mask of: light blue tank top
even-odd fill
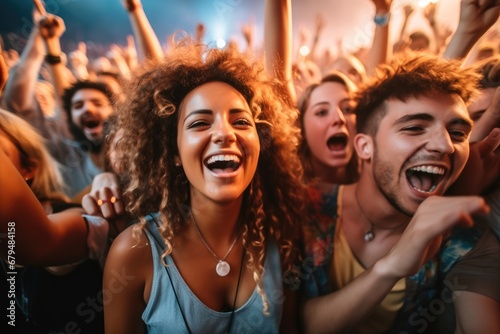
[[[273,242],[268,245],[265,260],[264,287],[269,303],[269,315],[263,314],[263,306],[262,299],[256,289],[246,303],[235,311],[230,333],[278,333],[281,320],[284,298],[279,252],[277,245]],[[141,318],[145,323],[149,334],[180,333],[188,333],[165,267],[162,265],[161,256],[163,249],[154,239],[150,232],[154,233],[158,240],[162,240],[154,223],[150,222],[148,231],[146,231],[152,251],[154,273],[150,297]],[[226,330],[230,320],[231,312],[218,312],[209,308],[200,301],[184,281],[171,257],[169,255],[166,259],[174,286],[181,306],[192,333],[222,333]]]

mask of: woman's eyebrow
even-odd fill
[[[184,123],[188,117],[198,114],[207,115],[211,115],[213,112],[211,110],[207,109],[198,109],[200,110],[195,110],[186,115],[185,119],[184,117]]]

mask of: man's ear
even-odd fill
[[[372,137],[366,134],[357,134],[354,138],[354,146],[356,150],[358,157],[363,160],[371,160],[374,149],[374,146]]]

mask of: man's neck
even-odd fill
[[[373,224],[376,229],[385,230],[404,230],[404,228],[409,222],[412,219],[393,206],[387,199],[378,189],[376,186],[367,185],[360,182],[354,184],[346,187],[347,192],[347,196],[346,200],[351,203],[350,207],[357,212],[354,216],[358,219],[362,219],[368,225]]]
[[[94,164],[97,167],[102,170],[104,170],[104,154],[101,152],[90,152],[88,153],[91,160]]]
[[[358,261],[366,268],[370,267],[378,260],[387,254],[397,242],[408,224],[409,218],[393,207],[385,198],[382,194],[374,195],[378,192],[369,192],[361,186],[360,188],[358,183],[344,186],[341,199],[342,211],[341,224],[347,241],[351,250]],[[367,234],[371,232],[371,238],[367,238]]]

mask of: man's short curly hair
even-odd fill
[[[355,98],[356,102],[355,112],[357,119],[356,125],[358,133],[376,134],[380,120],[385,114],[385,101],[392,99],[404,101],[408,99],[424,95],[428,96],[434,93],[456,94],[466,103],[477,93],[479,76],[472,68],[461,68],[461,61],[445,59],[434,55],[410,55],[395,59],[392,63],[380,66],[373,77],[358,92]]]

